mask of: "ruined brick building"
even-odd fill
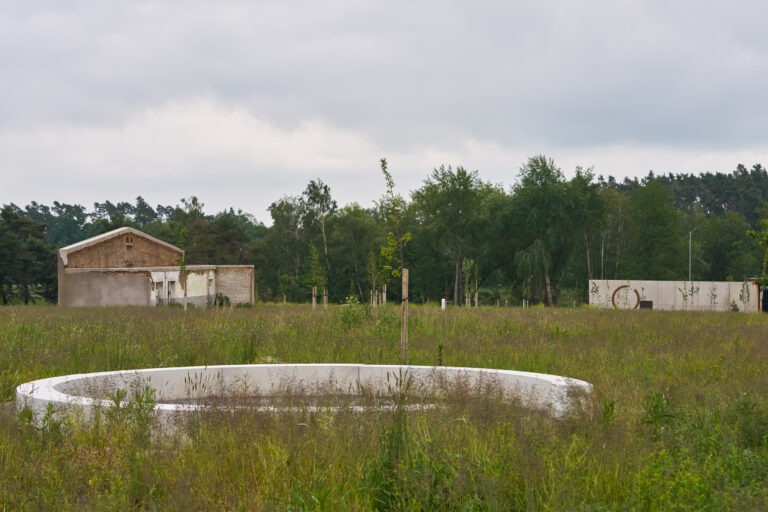
[[[62,248],[58,251],[58,304],[65,306],[104,306],[127,305],[154,306],[175,303],[186,303],[201,307],[212,305],[216,297],[227,297],[232,304],[244,303],[254,304],[254,267],[250,265],[196,265],[182,266],[183,250],[130,227],[123,227]]]

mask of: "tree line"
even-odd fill
[[[330,302],[399,296],[399,283],[391,271],[398,265],[410,268],[410,300],[417,303],[445,299],[456,304],[519,304],[523,301],[552,305],[586,301],[588,279],[688,280],[689,271],[694,280],[741,280],[760,273],[763,256],[757,238],[748,236],[768,215],[768,173],[759,163],[748,169],[741,165],[730,173],[648,175],[641,179],[618,180],[595,175],[592,169],[577,168],[570,179],[545,155],[531,157],[518,172],[514,186],[506,188],[483,181],[477,171],[443,166],[433,169],[421,185],[406,198],[397,193],[384,159],[381,163],[387,191],[369,209],[358,204],[338,205],[328,185],[319,179],[311,180],[299,194],[280,198],[270,205],[271,226],[266,226],[250,214],[230,209],[213,215],[204,213],[204,205],[197,197],[183,198],[177,206],[151,206],[140,196],[133,202],[95,202],[91,211],[79,204],[5,204],[0,212],[0,299],[3,304],[56,301],[56,249],[121,226],[132,226],[185,250],[185,264],[254,264],[255,286],[260,301],[308,302],[313,289],[326,289]]]

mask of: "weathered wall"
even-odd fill
[[[182,278],[179,266],[173,269],[155,270],[151,272],[151,286],[152,292],[149,305],[162,305],[175,302],[193,304],[198,307],[205,307],[211,304],[215,295],[215,266],[191,266],[186,268],[186,277]]]
[[[216,266],[216,293],[220,293],[225,296],[229,297],[231,304],[237,304],[239,303],[254,304],[254,266],[249,266],[240,265],[236,266]]]
[[[197,306],[206,306],[212,303],[215,293],[215,269],[200,269],[194,268],[187,271],[185,282],[187,302],[195,304]]]
[[[165,305],[171,303],[188,303],[200,307],[210,306],[217,292],[227,296],[232,304],[245,303],[254,304],[253,266],[192,266],[186,268],[186,283],[182,277],[179,267],[119,269],[60,269],[59,278],[59,305],[73,307],[86,306],[139,305]]]
[[[660,281],[602,280],[589,280],[590,305],[623,309],[636,309],[641,306],[640,302],[644,301],[654,309],[673,310],[722,311],[735,310],[749,312],[758,312],[759,295],[757,287],[754,283],[748,282]]]
[[[91,271],[67,271],[60,274],[62,285],[59,289],[59,304],[64,306],[77,307],[130,305],[144,306],[149,304],[151,282],[149,272]]]
[[[109,239],[97,244],[86,247],[68,254],[67,268],[122,268],[178,265],[182,252],[174,250],[167,246],[161,245],[135,234],[126,234]]]
[[[57,278],[57,304],[62,305],[63,303],[63,298],[66,292],[65,268],[60,254],[57,254],[57,265],[58,269]]]

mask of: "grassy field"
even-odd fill
[[[481,392],[457,389],[446,396],[444,406],[415,412],[398,406],[406,391],[396,397],[394,409],[368,412],[210,413],[191,420],[175,436],[154,435],[150,399],[139,397],[127,407],[104,410],[88,425],[46,419],[38,426],[6,404],[0,411],[0,510],[578,510],[583,511],[768,510],[768,315],[576,309],[455,309],[443,312],[433,307],[411,307],[409,361],[413,364],[502,368],[564,375],[592,382],[595,391],[583,410],[561,420],[500,401],[492,389]],[[62,374],[150,367],[270,362],[399,364],[399,319],[395,307],[371,312],[361,306],[338,306],[315,311],[299,306],[259,306],[253,309],[189,310],[171,308],[63,309],[52,307],[0,308],[0,402],[13,401],[15,387],[23,382]]]

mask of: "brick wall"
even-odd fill
[[[216,269],[216,292],[229,297],[231,304],[245,303],[250,304],[254,304],[254,266],[247,266],[239,265],[237,266],[218,266]]]
[[[68,256],[67,268],[118,268],[168,266],[177,265],[182,252],[159,244],[135,234],[128,234],[115,237],[71,253]]]

